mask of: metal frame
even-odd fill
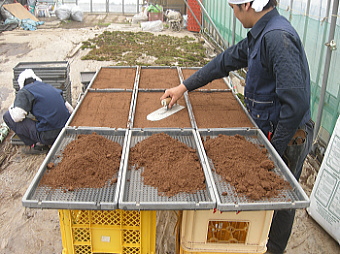
[[[67,127],[62,130],[42,164],[23,197],[22,203],[25,207],[51,209],[75,209],[98,210],[113,210],[118,208],[118,199],[121,181],[121,171],[125,157],[124,150],[126,139],[127,130],[118,130],[106,128],[73,128]],[[66,146],[72,141],[76,139],[77,135],[82,134],[90,134],[94,132],[122,145],[123,148],[121,158],[120,168],[117,174],[117,183],[112,183],[105,187],[101,188],[84,188],[72,191],[64,191],[64,188],[55,189],[45,186],[39,186],[40,182],[47,169],[47,164],[51,162],[57,163],[62,160],[62,153]]]
[[[202,151],[199,149],[197,137],[193,129],[180,130],[178,129],[135,129],[129,130],[127,142],[126,155],[123,169],[121,190],[118,203],[120,209],[129,210],[195,210],[202,209],[207,210],[215,208],[216,204],[215,194],[212,191],[212,182],[203,159]],[[141,176],[143,169],[130,169],[130,167],[134,165],[129,165],[129,150],[137,143],[156,133],[165,133],[195,149],[200,160],[206,180],[206,190],[200,190],[193,194],[185,193],[180,193],[172,197],[162,196],[155,187],[144,185]]]
[[[244,136],[249,141],[255,144],[264,145],[269,154],[269,158],[274,162],[275,166],[274,172],[290,183],[291,189],[282,191],[280,196],[270,199],[263,199],[255,201],[242,196],[236,195],[232,186],[225,181],[213,170],[214,166],[212,162],[204,152],[205,160],[209,166],[209,171],[214,182],[217,201],[217,209],[221,211],[269,210],[305,208],[309,206],[309,199],[282,159],[277,153],[263,133],[258,129],[199,129],[197,131],[199,135],[198,141],[199,140],[203,150],[204,147],[201,139],[205,140],[208,136],[211,138],[215,138],[220,134],[230,136],[238,134]],[[228,192],[226,196],[222,195],[223,192]]]

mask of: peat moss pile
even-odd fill
[[[114,61],[121,66],[132,66],[141,65],[145,66],[149,65],[168,66],[175,66],[198,67],[203,66],[210,60],[206,58],[204,46],[193,38],[186,36],[182,38],[165,35],[157,35],[147,32],[134,32],[112,31],[106,31],[92,39],[83,42],[82,49],[92,49],[82,60]],[[155,59],[154,64],[150,64],[146,61],[143,60],[151,57]]]
[[[165,133],[157,133],[159,134],[154,134],[138,143],[130,149],[130,154],[129,161],[130,169],[132,169],[134,164],[138,168],[143,167],[144,169],[142,175],[144,184],[152,186],[158,189],[160,195],[162,195],[170,197],[182,192],[187,193],[195,193],[198,191],[206,189],[205,178],[196,150],[190,147]]]
[[[55,189],[60,188],[66,191],[72,191],[81,188],[100,188],[106,185],[116,183],[117,179],[116,175],[119,169],[122,149],[121,145],[94,132],[91,134],[81,134],[77,136],[77,138],[69,143],[64,150],[61,162],[56,165],[52,162],[47,165],[48,171],[43,177],[40,183],[41,186],[47,186]]]

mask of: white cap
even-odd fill
[[[228,3],[233,4],[241,4],[251,2],[253,1],[252,7],[255,11],[256,12],[260,12],[262,11],[264,6],[270,1],[268,0],[228,0]]]
[[[19,74],[18,81],[17,79],[20,88],[21,90],[24,86],[24,83],[26,79],[31,78],[36,79],[34,80],[43,81],[37,76],[36,76],[32,69],[24,69],[26,70]]]

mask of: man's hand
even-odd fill
[[[165,90],[165,91],[160,100],[162,100],[168,97],[171,97],[171,100],[168,106],[168,108],[172,108],[172,106],[176,103],[178,99],[180,99],[187,90],[183,83],[177,86],[176,87]]]

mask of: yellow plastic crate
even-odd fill
[[[127,211],[116,209],[118,210],[59,210],[60,227],[63,247],[63,254],[83,254],[106,253],[129,254],[155,254],[156,228],[156,211]]]
[[[199,210],[197,211],[183,211],[180,242],[181,242],[181,254],[194,254],[233,253],[262,253],[266,252],[266,244],[273,214],[273,210],[263,211],[254,211],[228,212],[221,212],[213,210]]]

